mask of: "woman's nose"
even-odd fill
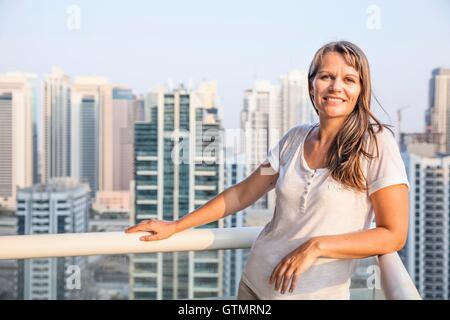
[[[329,90],[330,89],[332,91],[338,91],[338,92],[342,91],[342,81],[338,78],[336,78],[331,82]]]

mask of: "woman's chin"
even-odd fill
[[[323,106],[319,112],[320,113],[324,116],[328,118],[334,118],[347,117],[351,112],[352,111],[347,112],[346,108],[343,106]]]

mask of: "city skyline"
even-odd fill
[[[248,176],[264,159],[283,134],[296,125],[318,121],[308,94],[307,72],[313,53],[324,43],[336,40],[349,40],[362,47],[371,65],[372,89],[377,99],[372,111],[378,119],[394,126],[410,184],[408,242],[399,255],[423,299],[448,299],[450,295],[449,247],[448,182],[450,175],[450,125],[450,43],[445,42],[450,30],[450,2],[435,0],[428,6],[420,2],[349,1],[345,7],[331,1],[305,2],[282,0],[278,2],[210,3],[204,1],[156,3],[126,2],[91,3],[84,0],[53,2],[45,0],[41,2],[0,0],[0,42],[4,46],[0,63],[0,216],[0,235],[25,234],[79,233],[120,230],[148,219],[175,220],[204,205],[217,194]],[[207,251],[137,253],[111,263],[104,259],[32,259],[28,262],[13,264],[0,260],[0,279],[9,289],[8,295],[26,299],[43,298],[77,298],[64,290],[63,263],[55,269],[56,261],[80,265],[90,284],[85,297],[105,296],[135,299],[206,298],[235,295],[249,250]],[[197,228],[257,227],[265,225],[275,212],[275,190],[244,210]],[[43,290],[53,273],[62,275],[49,291]],[[355,274],[354,282],[371,289],[367,279]],[[360,274],[371,273],[364,262]],[[15,276],[18,281],[4,281]]]
[[[428,3],[399,1],[395,3],[360,1],[351,1],[350,5],[343,7],[331,2],[299,3],[291,1],[269,2],[256,6],[253,0],[235,7],[232,3],[212,5],[202,1],[186,4],[180,2],[158,3],[127,3],[126,8],[118,2],[108,3],[108,7],[83,1],[50,3],[0,1],[0,40],[8,45],[2,50],[3,58],[0,62],[0,73],[16,70],[35,73],[41,76],[49,71],[54,64],[62,67],[68,75],[99,74],[114,82],[127,84],[135,93],[144,93],[170,78],[179,82],[199,81],[204,78],[217,80],[219,104],[224,110],[223,118],[224,128],[239,128],[239,119],[235,116],[242,106],[242,93],[251,86],[254,80],[261,79],[277,82],[280,76],[291,69],[307,70],[315,50],[326,42],[341,39],[353,41],[365,51],[371,64],[374,91],[390,118],[375,104],[374,111],[384,121],[396,125],[396,110],[407,105],[411,107],[403,115],[402,129],[406,132],[423,131],[424,112],[428,107],[428,82],[433,68],[450,66],[450,44],[443,41],[450,30],[449,3],[438,0]],[[79,9],[79,28],[74,28],[72,18]],[[34,59],[26,58],[33,51]],[[26,19],[27,24],[18,25]]]

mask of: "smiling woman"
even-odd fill
[[[269,154],[267,161],[278,174],[276,189],[277,194],[276,213],[254,244],[241,283],[241,299],[256,296],[263,299],[348,299],[350,278],[356,263],[353,259],[400,250],[406,240],[408,206],[406,173],[393,135],[370,112],[371,81],[368,62],[362,50],[352,43],[341,41],[328,44],[319,49],[312,61],[308,76],[310,96],[321,123],[315,125],[304,125],[291,129],[280,142]],[[377,228],[368,230],[373,214],[376,214]],[[263,281],[269,275],[269,283]]]
[[[260,234],[253,245],[243,274],[238,292],[238,299],[349,299],[350,279],[358,259],[393,252],[401,249],[406,241],[408,222],[408,183],[404,166],[393,135],[370,112],[371,82],[368,62],[362,50],[350,42],[341,41],[324,45],[315,55],[308,74],[310,97],[320,120],[319,124],[303,124],[290,129],[269,153],[267,159],[245,180],[227,189],[201,207],[175,221],[150,220],[129,228],[127,232],[146,231],[150,234],[142,237],[145,241],[163,239],[185,229],[209,223],[244,209],[252,204],[271,189],[276,188],[276,203],[273,217]],[[368,229],[375,214],[377,225],[375,229]]]

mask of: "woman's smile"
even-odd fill
[[[327,105],[336,106],[341,104],[342,103],[348,101],[344,99],[339,97],[331,96],[325,96],[323,99]]]

